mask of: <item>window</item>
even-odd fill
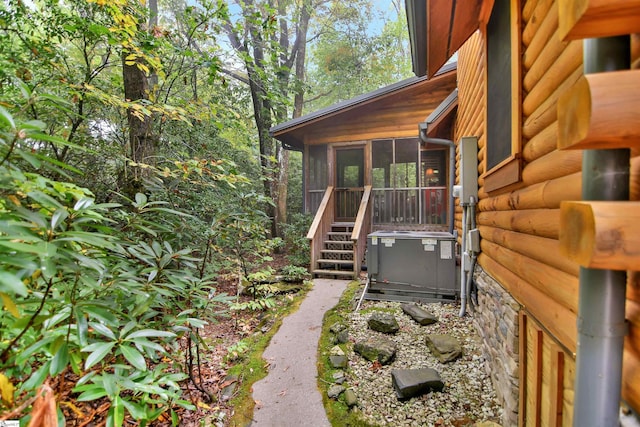
[[[512,0],[495,0],[491,15],[486,26],[487,94],[486,137],[487,142],[485,187],[486,191],[493,191],[520,181],[520,126],[519,41],[517,19],[519,15],[518,1]]]

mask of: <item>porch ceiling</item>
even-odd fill
[[[361,141],[382,138],[418,137],[418,124],[436,108],[451,92],[456,86],[456,63],[445,66],[437,75],[430,79],[415,77],[395,84],[278,125],[269,130],[272,136],[283,142],[287,149],[302,150],[305,143],[310,144]]]
[[[462,45],[479,27],[485,9],[490,8],[492,1],[479,0],[406,0],[406,7],[414,73],[418,76],[433,76]]]

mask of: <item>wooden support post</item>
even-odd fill
[[[550,404],[548,425],[551,427],[561,427],[563,424],[563,396],[564,374],[564,357],[565,355],[559,345],[554,342],[550,342],[550,381],[549,404]]]
[[[527,407],[527,393],[528,381],[527,381],[528,365],[527,351],[528,345],[527,338],[528,322],[528,317],[524,311],[520,309],[519,316],[519,353],[520,357],[519,364],[519,406],[518,410],[519,419],[518,426],[525,426],[527,419],[526,415]]]
[[[631,148],[640,146],[640,70],[625,70],[613,72],[587,74],[581,77],[571,88],[561,95],[558,101],[558,149],[600,149]]]
[[[606,37],[640,32],[640,0],[561,0],[558,5],[560,37],[564,40],[569,40]]]
[[[584,267],[598,269],[621,270],[637,270],[640,257],[640,202],[586,201],[561,202],[560,229],[559,237],[561,253]]]

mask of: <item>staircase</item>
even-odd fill
[[[354,246],[351,238],[354,226],[354,222],[335,222],[331,224],[331,229],[324,238],[323,247],[320,251],[320,257],[317,261],[312,271],[314,277],[353,278],[357,276],[354,270]]]

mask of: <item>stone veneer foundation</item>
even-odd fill
[[[513,426],[518,425],[519,373],[519,311],[521,307],[499,283],[485,272],[480,266],[476,266],[474,277],[478,290],[478,305],[472,308],[473,323],[482,340],[483,355],[486,361],[485,369],[490,377],[498,399],[503,407],[503,416],[501,421],[503,426]]]

